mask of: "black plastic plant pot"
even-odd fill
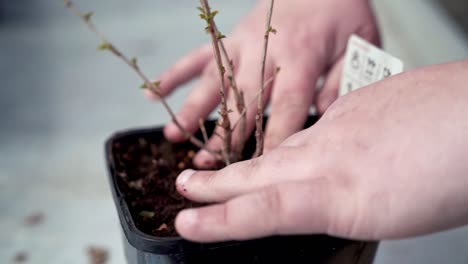
[[[259,263],[290,263],[299,264],[303,263],[344,264],[368,264],[373,263],[378,244],[377,242],[352,241],[320,235],[296,236],[278,236],[246,241],[235,241],[205,244],[191,242],[179,237],[157,237],[143,232],[137,228],[134,216],[132,216],[129,204],[119,184],[119,176],[116,170],[116,161],[114,145],[128,141],[143,138],[155,143],[165,141],[161,128],[138,129],[116,133],[106,141],[106,158],[109,171],[109,179],[114,201],[117,209],[124,236],[124,248],[128,264],[209,264],[234,263],[238,264]],[[212,130],[215,122],[207,121],[207,129]],[[312,116],[308,122],[308,126],[314,123],[318,118]],[[246,146],[255,146],[252,138]]]

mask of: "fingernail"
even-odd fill
[[[184,226],[195,226],[198,220],[198,214],[196,209],[186,209],[180,212],[180,220]]]
[[[177,177],[176,183],[177,185],[182,186],[186,184],[186,183],[190,178],[196,171],[189,169],[184,171]]]

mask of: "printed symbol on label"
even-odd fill
[[[389,68],[385,67],[384,66],[383,73],[383,79],[390,77],[392,74],[391,70]]]
[[[353,34],[349,40],[346,48],[345,59],[341,76],[339,94],[342,95],[349,93],[380,80],[388,78],[403,71],[403,65],[402,61],[394,57],[358,36]]]
[[[369,76],[367,77],[372,77],[374,75],[376,68],[377,64],[376,64],[375,60],[374,60],[370,58],[368,58],[367,61],[367,65],[365,73]]]
[[[359,53],[356,51],[355,50],[352,56],[351,65],[354,70],[357,70],[358,69],[360,65],[359,58]]]

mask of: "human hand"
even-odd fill
[[[265,151],[271,150],[289,136],[302,129],[314,99],[318,108],[322,113],[337,97],[344,52],[349,36],[354,33],[374,43],[378,43],[378,32],[368,0],[291,0],[276,2],[272,25],[279,32],[271,37],[266,67],[266,79],[270,79],[274,74],[276,66],[281,66],[281,71],[271,87],[267,87],[264,98],[266,102],[271,101],[271,112],[265,135]],[[177,117],[184,128],[192,133],[199,129],[199,119],[205,119],[220,104],[219,91],[219,77],[217,73],[216,63],[213,59],[211,45],[206,45],[183,58],[161,76],[161,92],[165,97],[180,85],[198,76],[202,79],[188,97]],[[260,0],[254,9],[224,41],[235,65],[238,88],[243,90],[246,103],[254,101],[259,90],[260,80],[261,55],[266,15],[269,1]],[[185,140],[184,136],[173,122],[165,127],[165,135],[170,140],[176,142]],[[211,167],[215,160],[208,152],[202,150],[195,158],[195,164],[200,167]],[[256,107],[248,104],[247,119],[247,134],[251,133],[255,126]],[[323,89],[317,97],[315,85],[320,76],[328,72]],[[219,137],[213,137],[207,145],[212,149],[221,149],[222,141]],[[232,92],[228,96],[228,105],[230,109],[236,109]],[[240,129],[233,134],[233,146],[240,141]],[[234,112],[230,114],[233,122],[239,118],[239,114]],[[221,128],[217,134],[224,134]]]
[[[468,162],[468,118],[468,88],[468,61],[430,67],[399,75],[351,93],[337,100],[315,126],[291,136],[277,148],[259,158],[237,163],[218,171],[182,172],[177,181],[177,187],[180,193],[192,200],[217,204],[197,209],[188,209],[181,212],[176,219],[176,227],[180,235],[190,240],[206,242],[225,240],[241,240],[280,234],[309,234],[318,233],[353,239],[374,240],[402,238],[430,233],[468,224]]]

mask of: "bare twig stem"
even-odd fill
[[[207,26],[206,31],[210,34],[212,42],[214,53],[214,57],[218,68],[221,85],[220,88],[221,103],[220,110],[221,119],[220,126],[224,129],[223,146],[222,152],[226,165],[228,165],[231,163],[231,148],[232,136],[230,120],[228,112],[227,103],[227,98],[225,90],[226,89],[225,80],[225,69],[223,65],[219,43],[220,37],[218,33],[214,24],[214,17],[215,13],[212,13],[209,5],[208,0],[200,0],[200,3],[204,11],[204,14],[206,17]]]
[[[147,88],[160,97],[160,99],[164,107],[171,117],[171,118],[174,123],[178,128],[190,141],[192,143],[198,147],[207,151],[211,154],[217,158],[221,155],[216,151],[209,149],[198,139],[191,133],[186,130],[179,122],[176,117],[173,111],[167,102],[161,94],[158,87],[146,77],[139,67],[134,59],[130,59],[121,52],[101,33],[90,19],[92,13],[84,14],[75,6],[71,0],[64,0],[66,7],[70,9],[75,15],[82,19],[89,29],[93,32],[100,38],[103,43],[103,48],[107,49],[111,52],[116,56],[125,62],[144,82]]]
[[[262,64],[261,73],[261,77],[260,94],[258,99],[256,121],[256,130],[255,134],[256,140],[256,150],[253,157],[258,157],[263,154],[264,137],[263,124],[263,107],[264,109],[263,101],[265,86],[265,71],[267,54],[269,38],[270,34],[273,30],[271,26],[272,15],[273,15],[274,0],[270,0],[270,4],[268,13],[267,17],[267,21],[264,36],[264,42]]]
[[[241,97],[242,95],[240,90],[238,89],[236,81],[235,74],[234,65],[228,54],[227,50],[222,39],[223,38],[219,38],[219,44],[220,50],[224,59],[227,63],[228,77],[230,86],[234,92],[237,110],[242,111],[241,109],[245,106],[242,103]],[[214,20],[213,25],[217,35],[219,36],[221,33],[218,29],[216,24]]]
[[[208,140],[208,136],[204,123],[203,119],[199,119],[199,126],[202,133],[203,139],[204,139],[204,143],[207,144]]]
[[[247,135],[246,126],[246,116],[241,114],[242,112],[246,111],[245,98],[242,90],[238,89],[236,81],[234,66],[234,62],[230,58],[228,54],[227,50],[222,39],[223,38],[219,39],[219,43],[224,60],[227,61],[228,77],[230,86],[234,94],[234,98],[236,103],[236,108],[241,120],[240,135],[240,141],[236,150],[237,154],[237,158],[238,160],[242,158],[241,156],[245,145]],[[215,22],[213,20],[213,24],[218,36],[221,34],[217,27]],[[235,131],[232,128],[231,131]]]
[[[241,118],[241,117],[245,117],[247,112],[247,107],[254,104],[257,101],[261,91],[258,91],[257,93],[251,101],[247,104],[245,109],[240,113],[240,117],[235,122],[232,126],[232,131],[234,131],[241,121],[245,119]],[[278,73],[279,73],[280,69],[281,68],[277,67],[274,75],[269,78],[265,83],[265,88],[269,86],[276,78]]]
[[[212,135],[215,136],[219,137],[222,141],[223,140],[223,136],[218,133],[215,131],[214,131]]]

